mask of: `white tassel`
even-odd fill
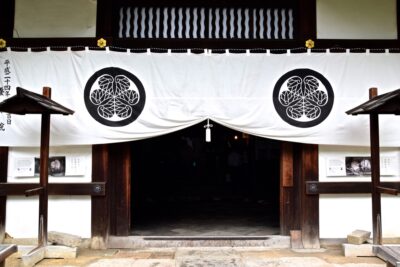
[[[206,137],[205,135],[206,142],[211,142],[211,129],[210,128],[206,128]]]
[[[209,119],[207,119],[207,124],[203,126],[205,127],[203,128],[206,128],[206,132],[205,137],[206,142],[211,142],[211,129],[209,128],[213,127],[213,125],[209,123]]]

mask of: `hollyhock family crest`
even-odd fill
[[[145,103],[145,93],[143,85],[137,77],[131,73],[119,68],[112,67],[101,69],[91,76],[86,85],[84,95],[86,107],[93,118],[97,121],[105,125],[115,127],[128,125],[129,124],[136,120],[143,110]]]
[[[318,72],[308,69],[296,69],[284,74],[278,81],[275,86],[273,94],[273,100],[276,111],[283,120],[294,126],[303,128],[316,126],[326,119],[329,115],[333,106],[334,94],[331,86],[328,80]]]

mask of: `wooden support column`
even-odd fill
[[[293,167],[293,143],[287,142],[281,142],[280,168],[280,229],[281,235],[289,235],[290,231],[296,229],[294,221],[295,220],[294,215],[294,194]]]
[[[370,114],[370,136],[371,158],[371,177],[372,181],[371,185],[372,197],[372,206],[373,228],[373,244],[382,244],[382,233],[381,210],[381,194],[379,190],[380,182],[380,162],[379,139],[379,123],[378,114]],[[370,99],[378,95],[377,88],[370,88],[369,95]]]
[[[297,8],[297,13],[298,17],[297,20],[298,22],[297,27],[298,27],[297,31],[298,35],[297,38],[305,42],[306,40],[311,39],[315,41],[316,39],[316,0],[298,0],[297,3],[298,7]]]
[[[130,210],[131,212],[131,152],[129,143],[118,143],[109,145],[110,149],[109,160],[110,158],[110,183],[114,192],[111,191],[111,234],[119,236],[128,236],[130,233],[131,215]]]
[[[48,206],[48,173],[49,151],[50,129],[50,113],[42,113],[41,128],[40,156],[40,179],[39,183],[42,191],[39,195],[39,229],[38,233],[39,246],[46,246],[47,244]],[[43,87],[43,95],[51,100],[51,89],[48,87]]]
[[[113,4],[117,1],[103,0],[97,0],[97,9],[96,32],[96,36],[105,38],[109,41],[112,39],[106,37],[112,37],[113,35],[113,27],[115,26],[113,22],[114,11]],[[107,45],[111,45],[109,44],[111,43],[107,42]]]
[[[9,151],[8,147],[0,147],[0,182],[7,182],[7,178],[8,160],[8,151]],[[2,243],[4,239],[5,231],[6,211],[6,201],[7,197],[5,196],[0,196],[0,243]]]
[[[301,203],[301,220],[302,240],[304,248],[320,248],[319,237],[319,195],[306,195],[306,181],[318,181],[318,145],[303,144],[301,154],[301,174],[300,178],[301,182],[301,189],[300,193]]]
[[[109,170],[108,166],[109,162],[109,145],[92,145],[92,172],[93,182],[106,182],[106,196],[92,196],[92,239],[91,247],[94,249],[103,249],[107,248],[107,244],[110,231],[110,193],[108,181]]]
[[[15,0],[8,0],[6,1],[1,1],[0,6],[0,38],[2,38],[6,40],[7,41],[13,37],[14,24],[15,8]]]
[[[296,143],[282,142],[281,147],[281,158],[280,215],[281,234],[288,235],[291,230],[300,230],[302,244],[304,248],[320,248],[319,237],[319,196],[306,193],[307,183],[318,181],[318,145],[300,144]]]

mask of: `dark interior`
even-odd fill
[[[132,155],[132,194],[131,227],[133,235],[147,235],[151,236],[178,235],[190,236],[205,235],[252,235],[257,236],[279,234],[279,164],[280,142],[244,134],[213,123],[212,131],[212,142],[205,142],[205,122],[186,129],[167,135],[131,143]]]

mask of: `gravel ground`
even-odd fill
[[[157,248],[137,250],[117,249],[99,250],[79,249],[77,259],[44,259],[35,266],[65,266],[112,267],[285,267],[337,267],[341,266],[352,267],[385,267],[386,263],[375,257],[358,257],[354,258],[344,257],[340,246],[332,246],[326,249],[314,250],[294,251],[290,249],[270,249],[249,247],[245,248],[236,247],[234,248],[223,247],[217,248],[204,247],[196,248]],[[6,260],[6,267],[17,266],[21,266],[21,260],[15,257]]]

